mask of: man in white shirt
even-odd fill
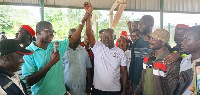
[[[115,48],[114,42],[115,36],[114,31],[115,30],[107,28],[109,29],[105,29],[103,34],[102,37],[102,42],[95,41],[95,39],[91,31],[91,29],[85,31],[88,37],[90,46],[92,47],[92,50],[94,54],[94,78],[93,82],[94,86],[93,94],[96,95],[126,95],[127,79],[127,69],[126,58],[124,52],[120,48],[116,47]],[[120,84],[120,77],[122,80],[122,82]],[[86,24],[90,23],[88,20]],[[121,90],[121,86],[122,88],[122,92],[120,92]]]

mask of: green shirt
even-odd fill
[[[67,92],[66,91],[64,83],[63,65],[63,55],[67,48],[69,44],[69,40],[68,39],[64,39],[66,40],[59,41],[59,48],[58,48],[60,56],[60,60],[53,66],[51,68],[43,78],[38,82],[31,87],[32,95],[63,95]],[[50,60],[50,56],[51,56],[55,41],[50,43],[49,43],[46,50],[43,49],[36,46],[35,45],[33,41],[27,48],[29,50],[31,50],[35,52],[31,55],[25,55],[24,57],[25,63],[23,63],[22,68],[22,74],[25,76],[31,75],[36,72],[37,72],[47,64]]]
[[[146,70],[145,77],[144,90],[143,95],[154,95],[154,87],[153,74],[153,67],[151,68],[147,67]]]

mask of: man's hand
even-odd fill
[[[91,93],[91,85],[88,85],[86,88],[85,93],[87,93],[87,95],[90,95]]]
[[[85,13],[85,14],[81,21],[82,24],[86,24],[85,23],[89,17],[91,15],[89,13]]]
[[[70,91],[70,88],[69,87],[65,85],[66,91]]]
[[[129,29],[130,28],[131,30],[131,21],[128,21],[127,25]]]
[[[55,50],[57,51],[51,54],[51,56],[50,61],[52,66],[57,63],[60,59],[60,57],[59,50]]]
[[[181,58],[180,53],[176,52],[177,53],[171,53],[166,57],[164,58],[163,63],[166,64],[170,64],[176,61],[180,58]]]
[[[86,2],[82,5],[84,5],[85,11],[90,14],[91,14],[93,10],[91,3],[87,2]]]
[[[130,83],[129,86],[129,95],[133,95],[133,87]]]
[[[126,91],[124,91],[120,94],[123,95],[127,95]]]

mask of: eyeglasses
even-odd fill
[[[43,29],[44,31],[48,31],[50,33],[56,33],[54,30],[50,29]]]

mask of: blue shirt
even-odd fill
[[[70,91],[69,91],[71,95],[87,95],[84,93],[86,89],[86,84],[87,84],[86,80],[87,72],[87,68],[91,68],[92,67],[89,56],[87,52],[84,47],[79,46],[75,49],[77,50],[74,50],[69,47],[67,49],[63,57],[63,62],[64,74],[64,78],[65,84],[69,87]]]
[[[63,55],[65,51],[69,44],[69,40],[67,39],[60,41],[56,41],[59,42],[59,48],[58,48],[60,56],[60,60],[54,65],[51,68],[43,78],[38,82],[31,87],[32,95],[63,95],[67,92],[66,91],[64,83],[63,68],[63,64],[62,66],[63,60]],[[36,42],[32,42],[27,48],[29,50],[35,51],[34,52],[32,55],[25,55],[24,58],[25,62],[22,66],[22,74],[25,76],[31,75],[43,68],[50,60],[50,56],[51,56],[55,41],[50,43],[49,43],[46,50],[43,49],[38,47],[34,44]]]

